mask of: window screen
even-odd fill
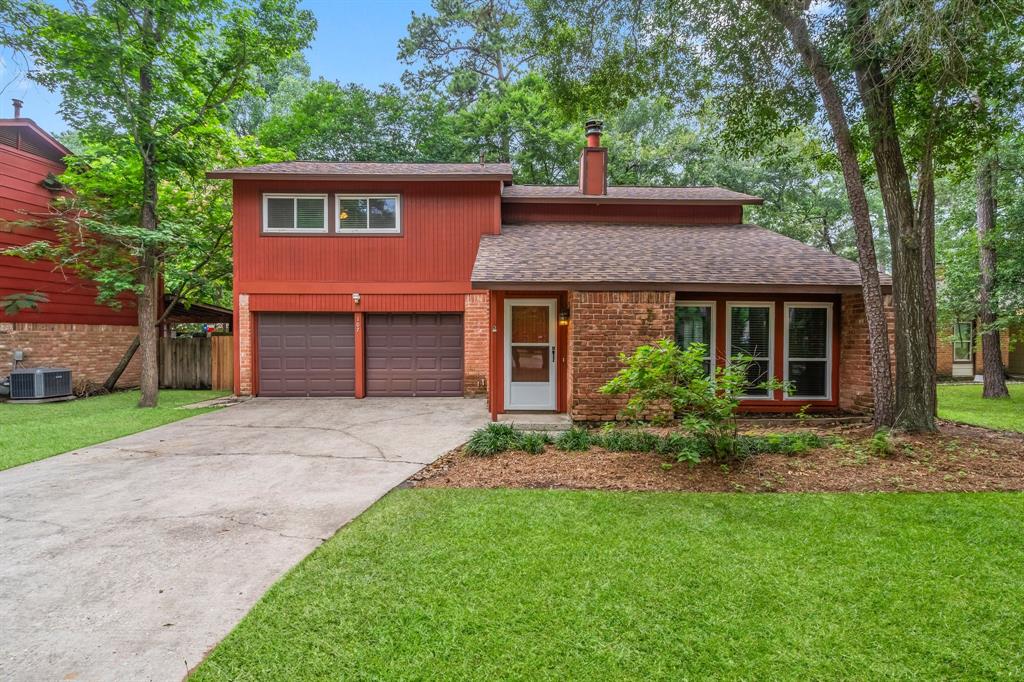
[[[351,196],[339,196],[338,203],[337,225],[339,231],[357,233],[361,231],[372,232],[400,232],[399,213],[399,198],[395,196],[365,197]]]
[[[771,370],[770,348],[771,344],[771,312],[769,306],[731,306],[729,310],[729,353],[731,360],[745,355],[752,359],[747,370],[748,388],[744,395],[750,397],[770,397],[770,392],[764,388],[758,388],[757,384],[763,383],[769,379]]]
[[[713,320],[712,305],[683,305],[676,308],[675,331],[676,341],[680,348],[686,349],[693,343],[703,343],[706,349],[704,365],[706,373],[711,374],[713,347]]]
[[[786,378],[792,385],[793,390],[789,397],[796,398],[827,398],[829,391],[829,325],[830,309],[826,306],[787,306],[787,319]]]

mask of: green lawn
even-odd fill
[[[0,403],[0,470],[16,466],[144,430],[216,409],[178,409],[180,406],[227,394],[222,391],[161,390],[158,408],[142,409],[136,407],[139,397],[139,391],[128,391],[59,403],[35,404]]]
[[[938,389],[938,416],[943,419],[997,429],[1024,432],[1024,383],[1009,383],[1010,400],[982,399],[982,384],[970,384],[939,384]]]
[[[761,495],[404,489],[393,492],[316,551],[278,583],[196,671],[193,680],[630,679],[1003,679],[1024,677],[1024,494],[815,494]]]

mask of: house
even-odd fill
[[[85,381],[99,383],[106,379],[136,335],[136,310],[130,298],[120,310],[96,303],[97,288],[94,284],[44,261],[30,262],[17,257],[0,255],[0,299],[13,294],[40,293],[46,297],[45,301],[11,315],[0,309],[0,376],[4,376],[13,365],[16,350],[23,352],[23,366],[49,366],[70,367],[77,383]],[[55,178],[65,170],[63,159],[72,152],[31,120],[21,116],[21,102],[15,99],[14,118],[0,119],[0,250],[40,240],[53,239],[53,233],[46,223],[51,211],[50,204],[63,190]],[[137,360],[131,363],[121,378],[119,386],[138,385],[139,365]]]
[[[959,378],[973,378],[982,373],[982,358],[980,338],[978,334],[979,321],[975,320],[963,322],[958,321],[953,323],[951,328],[939,330],[937,344],[937,373],[938,377]],[[1010,333],[1010,330],[1004,329],[1000,332],[1000,348],[1003,364],[1009,374],[1024,375],[1024,344],[1017,337],[1024,338],[1024,333]]]
[[[517,186],[508,164],[402,164],[289,162],[213,171],[208,176],[234,182],[235,392],[266,396],[487,396],[491,416],[518,411],[554,411],[585,421],[614,419],[624,400],[596,392],[621,366],[617,356],[653,339],[675,336],[682,344],[700,340],[711,348],[708,365],[741,353],[753,357],[751,377],[773,375],[794,382],[795,395],[751,389],[742,407],[748,411],[870,410],[869,347],[857,265],[743,221],[744,207],[762,202],[760,198],[721,188],[625,187],[607,186],[607,149],[601,146],[601,123],[590,121],[577,186]]]

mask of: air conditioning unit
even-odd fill
[[[42,400],[66,397],[72,395],[72,377],[71,370],[67,368],[28,368],[11,370],[10,379],[10,396],[12,400]]]

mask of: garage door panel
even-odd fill
[[[259,394],[269,396],[353,396],[355,387],[354,336],[354,320],[351,314],[262,313],[258,315]]]
[[[368,314],[366,318],[366,350],[367,396],[461,396],[463,392],[462,314],[403,314]]]

